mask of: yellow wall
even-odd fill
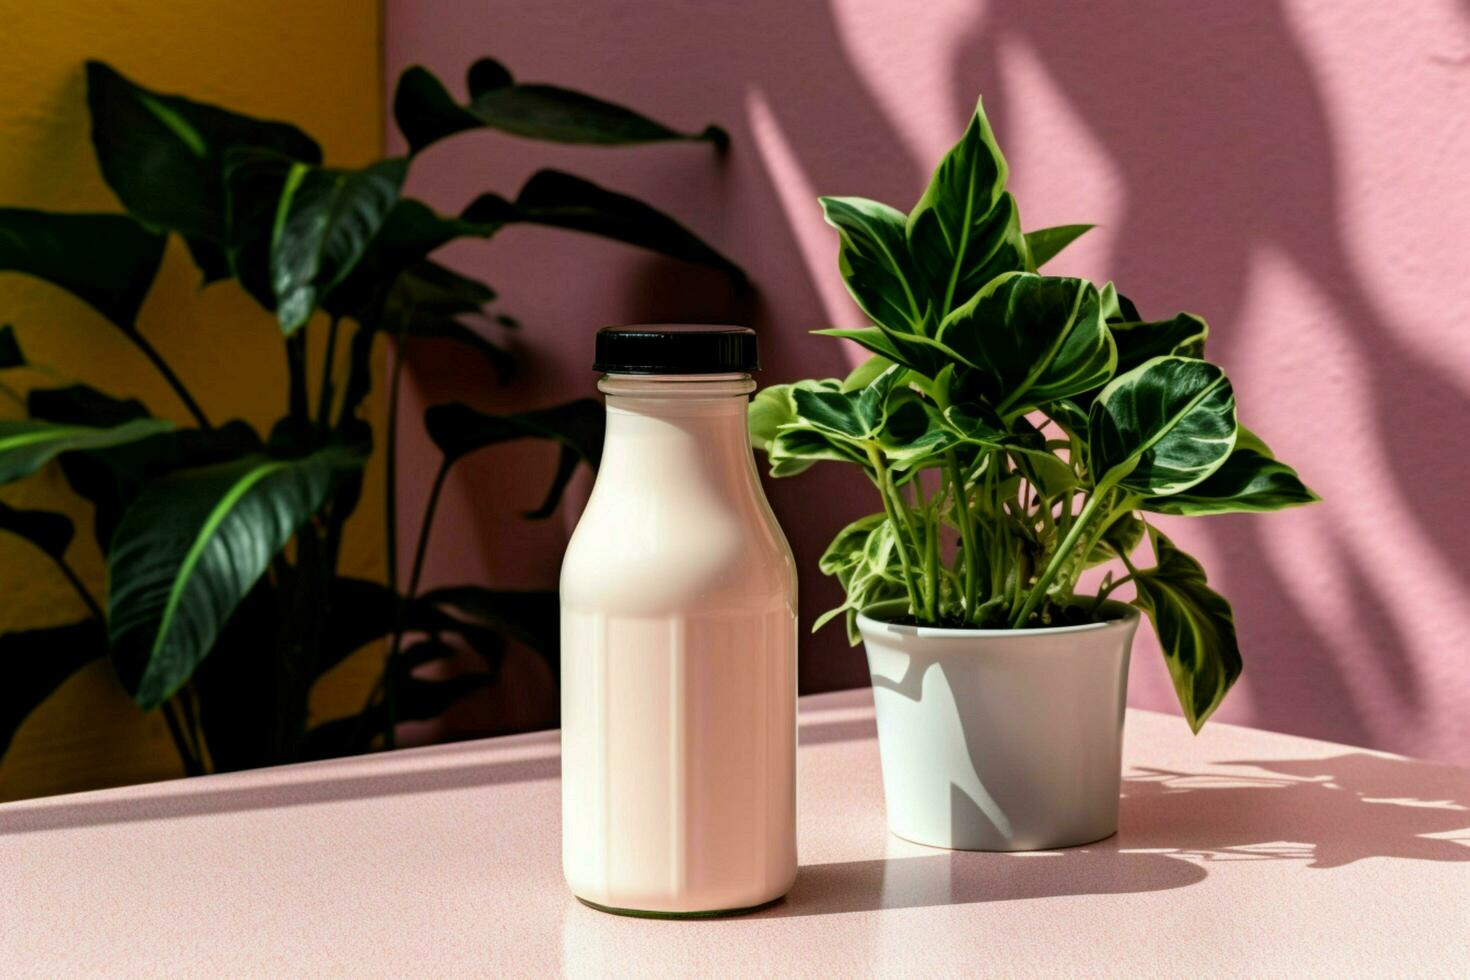
[[[293,121],[319,140],[330,163],[357,165],[375,157],[382,145],[380,12],[374,0],[0,0],[0,26],[9,42],[0,61],[0,205],[83,211],[119,209],[98,173],[90,148],[81,62],[100,57],[145,86],[224,105],[254,115]],[[184,248],[174,240],[139,323],[214,419],[244,418],[263,431],[281,412],[286,400],[280,337],[272,320],[229,282],[198,290],[196,273]],[[159,714],[144,716],[130,704],[104,661],[77,674],[22,728],[0,768],[0,800],[177,776],[180,768]],[[156,414],[187,422],[181,406],[133,347],[89,308],[55,289],[15,274],[0,274],[0,324],[13,323],[28,359],[49,366],[54,375],[28,370],[11,379],[19,387],[78,379],[113,394],[141,397]],[[16,538],[0,539],[0,629],[59,624],[80,619],[84,608],[51,564]],[[84,508],[75,506],[55,465],[35,478],[2,489],[0,499],[14,506],[64,509],[78,520],[78,534],[67,556],[99,596],[105,575]],[[382,475],[376,466],[347,538],[343,567],[355,575],[382,575]],[[377,664],[367,650],[330,677],[313,706],[326,716],[360,707]],[[13,418],[17,407],[0,398],[0,413]]]

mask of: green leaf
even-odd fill
[[[127,512],[113,537],[107,568],[111,587],[108,618],[109,640],[119,673],[141,707],[153,709],[174,694],[209,653],[231,615],[290,538],[326,501],[339,471],[360,467],[362,459],[330,449],[296,460],[256,457],[180,472],[148,484]]]
[[[25,366],[27,363],[17,340],[13,326],[7,325],[0,327],[0,370]]]
[[[909,249],[931,295],[939,298],[936,316],[941,320],[1001,273],[1027,270],[1026,245],[1020,232],[1015,199],[1004,191],[1008,170],[983,110],[983,103],[978,103],[964,136],[942,159],[922,197],[908,216],[905,229]]]
[[[875,435],[886,420],[889,396],[906,372],[894,365],[859,391],[849,392],[824,388],[794,387],[791,392],[798,418],[809,425],[836,435],[856,440],[865,440]]]
[[[16,208],[0,208],[0,271],[16,271],[42,279],[78,297],[130,335],[135,331],[137,315],[160,266],[166,238],[148,231],[128,216],[112,214],[63,214]]]
[[[1048,447],[1046,437],[1025,418],[1016,420],[1017,431],[1008,435],[1004,443],[1006,450],[1034,491],[1044,498],[1052,499],[1077,488],[1079,482],[1072,466],[1058,456]]]
[[[963,438],[934,406],[911,392],[893,405],[879,438],[879,443],[892,470],[903,472],[934,463],[941,455],[961,442]]]
[[[1033,268],[1039,269],[1074,241],[1097,226],[1089,224],[1072,224],[1047,228],[1025,233],[1026,246],[1031,258]]]
[[[1241,449],[1238,445],[1221,466],[1204,480],[1187,490],[1170,496],[1144,499],[1139,504],[1142,509],[1160,513],[1192,516],[1242,512],[1268,512],[1319,501],[1319,497],[1304,485],[1290,466],[1250,449]]]
[[[1207,586],[1205,573],[1197,561],[1176,548],[1169,539],[1150,526],[1149,531],[1157,559],[1157,567],[1138,571],[1134,580],[1138,595],[1133,603],[1147,613],[1154,626],[1184,714],[1192,730],[1197,733],[1222,700],[1241,672],[1242,666],[1230,604]]]
[[[1275,455],[1261,437],[1243,425],[1238,425],[1238,432],[1236,444],[1236,450],[1251,450],[1264,457],[1274,459]]]
[[[62,558],[74,535],[74,525],[66,515],[47,511],[14,509],[0,502],[0,530],[14,534],[29,541],[45,553],[55,558]]]
[[[449,277],[458,275],[426,259],[430,253],[460,237],[486,237],[493,229],[454,217],[441,216],[419,200],[400,198],[392,207],[377,234],[350,273],[328,293],[321,305],[331,314],[370,322],[383,316],[390,301],[397,301],[401,308],[418,308],[432,297],[419,295],[421,286],[428,286],[435,299],[447,289],[461,290],[465,280],[451,284]],[[475,312],[494,295],[479,283],[475,284],[489,294],[468,309],[458,304],[452,309],[435,309],[447,313]]]
[[[868,466],[868,461],[864,453],[848,440],[832,436],[799,423],[782,428],[768,447],[771,477],[779,478],[793,476],[804,471],[818,461],[837,461]]]
[[[720,270],[741,286],[747,281],[743,270],[673,218],[634,198],[614,192],[577,177],[556,170],[542,170],[533,175],[520,191],[514,203],[491,193],[481,196],[466,209],[461,220],[488,226],[486,234],[507,223],[530,223],[577,231],[631,244],[670,257]]]
[[[94,506],[93,525],[96,540],[105,553],[109,548],[111,537],[125,510],[149,482],[174,470],[213,464],[261,451],[261,439],[247,423],[233,419],[209,430],[174,429],[112,447],[63,453],[58,461],[70,488]],[[26,400],[32,417],[63,424],[107,427],[149,417],[147,409],[139,400],[118,400],[81,384],[57,389],[33,389]]]
[[[554,511],[577,465],[583,461],[594,469],[600,464],[605,420],[603,406],[594,399],[580,399],[552,407],[511,415],[489,415],[458,402],[432,406],[425,412],[425,427],[431,439],[444,455],[446,466],[470,453],[486,447],[527,438],[545,439],[559,443],[561,450],[556,475],[541,506],[527,516],[536,518],[547,517]]]
[[[859,390],[865,387],[891,367],[896,362],[882,355],[875,354],[853,369],[843,380],[840,387],[840,391],[849,392]]]
[[[983,394],[1003,415],[1016,414],[1101,385],[1111,376],[1117,359],[1114,344],[1102,319],[1098,292],[1087,280],[1012,273],[997,278],[944,320],[939,338],[978,371]]]
[[[422,66],[412,66],[400,76],[394,98],[394,118],[414,154],[453,133],[484,127],[531,139],[576,144],[623,145],[672,140],[706,140],[723,149],[728,142],[728,134],[713,124],[699,133],[680,132],[634,111],[578,92],[546,84],[516,82],[502,64],[485,58],[470,68],[469,76],[470,103],[458,105],[439,79]]]
[[[1205,361],[1175,356],[1155,358],[1110,382],[1094,401],[1089,418],[1089,460],[1097,487],[1117,485],[1139,494],[1158,496],[1178,493],[1203,481],[1229,458],[1236,439],[1235,397],[1223,370]]]
[[[16,732],[31,712],[49,697],[77,670],[106,653],[105,635],[101,624],[92,619],[70,625],[11,632],[0,634],[0,671],[6,679],[0,686],[0,759],[7,752]]]
[[[823,574],[836,575],[841,570],[861,560],[872,532],[886,522],[886,514],[881,512],[858,519],[840,530],[819,559],[818,565]]]
[[[836,391],[837,385],[829,380],[805,380],[787,385],[774,385],[762,389],[755,394],[748,408],[748,426],[754,448],[767,452],[781,428],[796,423],[798,418],[793,392],[797,388],[818,391]]]
[[[1023,475],[1042,497],[1052,498],[1076,487],[1077,479],[1073,468],[1049,449],[1044,435],[1023,418],[1015,420],[1015,430],[1007,429],[1004,422],[996,412],[982,404],[961,402],[951,406],[944,413],[945,422],[966,441],[988,449],[1004,451],[1014,460]]]
[[[878,327],[856,329],[829,328],[812,331],[813,335],[834,337],[852,340],[881,357],[909,368],[921,376],[932,379],[950,362],[959,359],[954,352],[938,341],[922,335],[901,333]]]
[[[1209,328],[1203,319],[1187,313],[1181,313],[1169,320],[1156,322],[1116,321],[1107,325],[1118,348],[1117,373],[1122,374],[1155,357],[1174,355],[1202,359]]]
[[[112,447],[139,440],[173,428],[173,423],[159,419],[139,419],[108,428],[63,424],[37,420],[0,421],[0,485],[28,476],[54,457],[65,452]]]
[[[407,171],[407,160],[387,159],[358,170],[333,170],[295,163],[288,174],[276,214],[270,250],[270,267],[278,321],[287,336],[305,323],[326,295],[353,270],[392,211]]]
[[[886,204],[857,197],[823,197],[819,199],[827,222],[839,232],[839,269],[848,291],[861,309],[880,327],[891,333],[923,334],[927,311],[919,296],[919,276],[910,259],[905,234],[905,215]]]
[[[276,307],[270,263],[276,217],[287,179],[298,162],[273,151],[233,147],[224,156],[225,207],[225,251],[230,270],[245,291],[265,309],[274,312]]]
[[[92,123],[92,140],[104,179],[133,216],[156,231],[172,230],[184,235],[207,277],[220,273],[218,246],[226,240],[224,157],[231,148],[245,147],[270,150],[311,165],[321,161],[321,151],[315,142],[293,125],[253,118],[178,96],[158,93],[137,85],[104,63],[87,61],[87,97]]]
[[[1087,557],[1085,566],[1092,567],[1115,560],[1118,555],[1130,556],[1143,539],[1146,527],[1143,521],[1130,512],[1125,512],[1116,518],[1106,529]]]
[[[1125,296],[1118,292],[1114,283],[1109,281],[1099,290],[1104,318],[1110,323],[1123,322],[1139,323],[1144,322],[1135,305]]]

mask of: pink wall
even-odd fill
[[[1081,220],[1103,225],[1056,263],[1055,271],[1115,280],[1151,314],[1196,310],[1212,323],[1212,354],[1232,374],[1246,419],[1327,499],[1311,509],[1264,517],[1161,519],[1235,603],[1247,668],[1220,719],[1470,763],[1470,512],[1470,360],[1463,339],[1470,316],[1470,125],[1470,5],[1443,0],[1396,4],[1357,0],[1067,2],[1063,0],[934,0],[805,0],[452,3],[388,2],[388,76],[417,61],[456,81],[475,56],[495,54],[523,78],[559,82],[629,103],[686,129],[717,120],[732,131],[734,151],[721,163],[701,144],[614,150],[548,147],[484,133],[430,150],[415,171],[414,188],[443,209],[456,209],[486,187],[511,193],[532,170],[552,164],[640,196],[681,216],[750,271],[761,292],[753,310],[735,310],[720,278],[593,239],[522,228],[453,255],[502,291],[504,307],[522,318],[523,378],[508,389],[446,351],[422,351],[412,365],[422,398],[459,397],[485,407],[529,407],[591,392],[590,335],[605,323],[751,316],[763,343],[766,383],[843,372],[856,355],[805,330],[861,323],[835,276],[834,243],[812,199],[818,193],[872,195],[907,208],[983,91],[1029,228]],[[503,586],[552,585],[572,513],[535,527],[519,520],[550,474],[551,456],[534,449],[484,453],[465,466],[445,505],[431,580],[477,577]],[[833,530],[875,506],[853,473],[819,470],[769,489],[801,563],[804,617],[828,607],[838,592],[813,566]],[[810,691],[866,682],[862,658],[831,631],[804,640],[801,680]],[[1131,691],[1134,704],[1173,710],[1173,698],[1151,636],[1140,639]],[[534,663],[512,668],[529,694],[484,709],[510,725],[552,703]],[[418,513],[434,458],[420,441],[409,457],[422,463],[401,489],[406,514]]]

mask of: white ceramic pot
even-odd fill
[[[1060,848],[1102,839],[1116,833],[1129,652],[1140,614],[1131,606],[1108,601],[1099,609],[1104,622],[1079,626],[1017,630],[963,630],[895,625],[881,620],[906,610],[901,602],[878,604],[858,617],[872,677],[888,822],[892,833],[920,844],[959,849],[1006,851]]]

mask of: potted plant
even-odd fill
[[[826,220],[840,232],[839,269],[850,293],[873,325],[816,332],[857,342],[874,355],[844,379],[808,380],[766,389],[751,402],[751,429],[776,478],[792,476],[823,460],[859,466],[876,488],[882,509],[841,529],[819,563],[846,588],[846,601],[816,621],[845,617],[851,643],[865,642],[873,685],[890,829],[913,841],[952,848],[1018,850],[1081,844],[1115,833],[1129,647],[1141,610],[1153,622],[1187,722],[1197,732],[1241,673],[1230,604],[1208,586],[1203,568],[1151,523],[1153,516],[1274,510],[1318,499],[1261,439],[1237,423],[1235,396],[1223,370],[1204,359],[1205,321],[1188,313],[1150,322],[1113,285],[1038,274],[1038,268],[1091,226],[1071,225],[1022,234],[1015,200],[1005,189],[1007,166],[979,105],[962,139],[946,155],[911,213],[861,198],[821,198]],[[1102,578],[1085,596],[1078,584],[1093,567]],[[1127,604],[1111,598],[1125,584],[1134,594]]]
[[[462,103],[427,68],[412,66],[398,78],[392,113],[408,151],[352,170],[326,166],[318,143],[297,127],[143,87],[98,60],[86,63],[86,95],[97,164],[126,213],[79,214],[0,206],[0,274],[24,273],[75,295],[130,341],[168,383],[179,405],[154,406],[80,383],[53,385],[65,375],[46,365],[28,365],[16,330],[0,322],[0,427],[0,488],[31,476],[55,461],[71,492],[91,506],[94,544],[106,560],[108,591],[99,596],[67,559],[77,530],[58,496],[44,510],[0,506],[0,548],[23,538],[73,586],[88,614],[72,624],[0,631],[0,761],[24,719],[78,669],[106,655],[139,708],[162,712],[186,773],[193,775],[394,747],[398,723],[433,718],[469,692],[494,682],[509,638],[557,664],[556,593],[465,585],[424,588],[423,572],[435,511],[449,469],[470,453],[518,439],[558,443],[561,455],[545,502],[527,517],[549,518],[579,464],[597,465],[602,444],[603,406],[588,398],[507,415],[489,415],[459,401],[428,407],[423,427],[441,456],[406,575],[397,567],[397,432],[405,349],[422,342],[455,343],[506,378],[516,365],[512,352],[484,335],[507,338],[518,322],[495,305],[492,287],[441,264],[432,256],[454,241],[491,238],[518,225],[539,225],[596,235],[720,270],[744,289],[744,271],[672,217],[636,199],[556,169],[534,173],[513,199],[485,192],[458,214],[440,214],[404,190],[419,153],[461,133],[484,129],[551,143],[611,146],[694,140],[724,148],[729,137],[718,127],[683,133],[628,108],[550,84],[518,82],[502,63],[485,57],[469,67]],[[169,234],[181,237],[205,285],[233,283],[260,304],[260,328],[277,333],[284,351],[283,416],[263,433],[211,398],[199,377],[188,386],[149,339],[138,315],[158,276]],[[340,553],[374,447],[365,407],[388,338],[397,350],[386,380],[383,582],[350,575]],[[309,698],[317,681],[355,652],[377,642],[387,651],[383,668],[362,711],[339,719],[312,718]],[[477,653],[486,668],[435,679],[461,648]],[[201,324],[197,344],[210,344],[209,324]],[[19,331],[55,329],[43,323],[22,323]]]

